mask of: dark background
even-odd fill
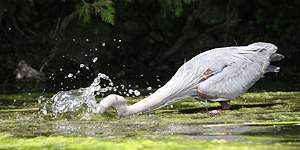
[[[184,62],[203,51],[218,47],[241,45],[247,45],[254,42],[261,41],[273,43],[279,47],[279,52],[287,56],[284,60],[275,64],[281,67],[281,73],[268,74],[251,90],[275,91],[299,90],[300,84],[300,73],[299,69],[300,59],[300,0],[294,0],[151,0],[27,0],[0,0],[0,92],[41,91],[48,91],[53,92],[63,89],[71,89],[88,86],[99,71],[109,75],[116,84],[140,85],[136,88],[157,87],[164,84]],[[16,78],[19,73],[30,74],[21,78]],[[69,73],[76,74],[76,78],[66,78]],[[90,69],[80,68],[80,64],[87,65]],[[99,58],[94,64],[93,60],[95,57]]]

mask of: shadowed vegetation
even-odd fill
[[[116,83],[138,85],[142,87],[163,85],[183,62],[200,53],[212,48],[237,45],[245,45],[258,41],[271,42],[278,46],[280,53],[285,55],[286,59],[278,64],[282,68],[280,73],[273,75],[267,75],[256,88],[260,90],[299,90],[299,61],[293,61],[299,59],[299,32],[298,34],[300,18],[298,11],[300,4],[298,0],[255,0],[251,1],[241,0],[200,0],[124,0],[120,1],[114,0],[25,0],[1,0],[0,5],[0,48],[1,52],[0,59],[0,91],[5,92],[20,90],[38,90],[57,91],[62,89],[71,89],[88,85],[98,72],[102,72],[113,78]],[[23,80],[16,80],[16,68],[22,60],[45,76],[42,81],[36,82],[30,80],[22,84]],[[65,78],[70,72],[74,74],[80,69],[76,79],[72,80]],[[84,64],[90,69],[80,68],[80,64]],[[96,56],[98,61],[92,62]],[[157,75],[161,81],[155,80]],[[273,80],[278,81],[273,84]]]

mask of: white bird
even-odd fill
[[[246,46],[236,46],[220,48],[217,48],[201,53],[182,65],[171,79],[166,84],[151,95],[140,101],[132,105],[127,106],[124,97],[118,95],[112,94],[104,98],[97,106],[100,113],[104,113],[110,106],[115,107],[119,116],[126,116],[149,111],[160,108],[176,101],[177,100],[192,97],[202,100],[207,100],[213,102],[219,102],[223,109],[228,109],[230,105],[227,103],[231,100],[234,99],[246,91],[267,72],[278,72],[280,68],[275,66],[270,65],[270,62],[278,61],[284,58],[283,55],[276,53],[277,49],[278,49],[274,44],[261,42],[257,42]]]

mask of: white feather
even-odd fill
[[[210,96],[221,98],[231,99],[236,97],[247,90],[258,80],[259,80],[264,73],[270,62],[270,56],[276,52],[277,48],[275,45],[268,43],[256,43],[246,46],[236,46],[232,47],[218,48],[199,54],[181,66],[176,73],[168,83],[156,92],[154,93],[154,97],[158,92],[166,96],[160,107],[173,102],[178,99],[186,97],[193,97],[197,96],[200,89]],[[207,79],[208,80],[201,81],[201,77],[208,68],[212,71],[212,76]]]

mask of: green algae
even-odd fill
[[[48,137],[24,138],[15,138],[10,135],[4,134],[0,136],[0,149],[60,149],[64,150],[73,149],[94,149],[123,150],[136,150],[159,149],[166,149],[170,150],[185,149],[203,149],[236,150],[242,149],[253,150],[258,149],[262,150],[266,149],[271,149],[275,147],[283,150],[288,149],[295,149],[298,147],[288,144],[283,144],[279,143],[271,144],[265,144],[249,142],[241,142],[237,141],[233,142],[229,142],[225,140],[202,140],[188,139],[180,137],[149,138],[142,138],[110,139],[110,140],[91,137],[63,137],[65,136]]]
[[[148,113],[121,118],[116,116],[115,110],[111,109],[105,115],[80,113],[72,114],[65,114],[53,119],[52,114],[42,115],[36,110],[44,105],[37,100],[42,95],[38,93],[26,94],[20,94],[0,95],[0,149],[273,149],[274,147],[282,149],[297,149],[300,145],[300,92],[262,92],[260,93],[248,93],[241,96],[231,102],[231,109],[223,111],[217,114],[212,114],[208,111],[221,108],[218,103],[208,103],[208,105],[199,102],[193,99],[188,99],[180,101],[174,104]],[[139,101],[141,97],[137,98],[129,98],[127,103],[131,104]],[[52,94],[45,94],[44,98],[49,100]]]

